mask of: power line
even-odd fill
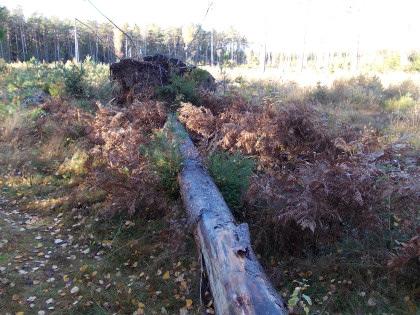
[[[104,44],[109,48],[110,48],[109,42],[99,35],[98,34],[97,30],[93,29],[92,27],[87,24],[76,18],[75,17],[75,21],[76,21],[89,29],[94,32],[95,36]],[[114,53],[113,53],[116,58],[120,58],[114,52]]]
[[[130,35],[129,35],[124,31],[116,24],[109,18],[100,10],[95,6],[91,0],[86,0],[93,8],[105,18],[115,27],[120,31],[128,38],[129,38],[132,44],[136,51],[138,51],[137,47],[134,41]]]
[[[200,31],[201,27],[214,3],[214,1],[209,1],[209,3],[202,20],[201,24],[199,24],[200,26],[199,28],[198,26],[195,32],[191,41],[191,43],[195,40]],[[184,61],[187,62],[187,60]]]

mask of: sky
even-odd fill
[[[254,45],[267,44],[268,49],[292,51],[304,48],[320,52],[358,47],[362,51],[371,51],[381,49],[392,49],[402,51],[420,49],[420,0],[212,0],[148,0],[144,1],[128,0],[111,1],[105,0],[90,0],[104,13],[119,24],[125,23],[142,25],[155,24],[163,26],[180,26],[192,23],[202,23],[206,29],[226,30],[232,26],[248,37]],[[20,6],[26,16],[37,13],[47,16],[73,19],[106,21],[86,0],[63,1],[59,0],[0,0],[0,4],[12,9]],[[204,15],[212,2],[207,16]]]

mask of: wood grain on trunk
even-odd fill
[[[178,143],[183,161],[183,166],[178,178],[182,197],[196,241],[203,257],[214,301],[216,313],[220,315],[237,314],[287,314],[287,308],[281,297],[277,293],[267,278],[251,247],[248,224],[237,224],[217,187],[203,165],[197,150],[180,122],[171,118],[168,122],[170,132],[174,140]]]

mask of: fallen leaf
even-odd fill
[[[186,306],[187,308],[191,308],[191,307],[193,303],[194,302],[190,299],[186,299]]]
[[[75,294],[79,292],[80,291],[79,287],[76,286],[72,288],[70,292],[71,294]]]
[[[369,298],[367,303],[368,305],[369,306],[373,306],[371,307],[376,306],[376,302],[374,298],[370,297],[372,298]]]
[[[27,300],[28,302],[32,302],[36,300],[36,296],[30,296]]]
[[[168,280],[170,278],[170,274],[169,271],[166,271],[163,276],[162,275],[163,280]]]

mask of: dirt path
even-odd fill
[[[17,210],[12,201],[0,196],[0,314],[134,314],[195,314],[195,298],[188,295],[193,291],[191,278],[196,272],[196,268],[184,267],[185,262],[173,263],[171,259],[164,260],[156,254],[145,257],[138,262],[129,259],[125,262],[115,261],[121,253],[121,248],[114,248],[110,243],[103,246],[92,246],[95,242],[92,235],[80,235],[80,222],[69,225],[64,219],[62,214],[42,217]],[[144,247],[154,245],[152,240],[143,238],[145,244],[139,243]],[[148,231],[146,235],[154,235],[153,231]]]

